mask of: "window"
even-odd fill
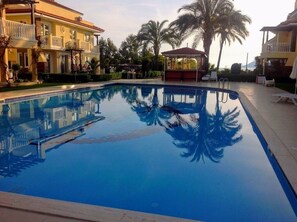
[[[85,33],[84,40],[86,42],[90,42],[91,37],[89,33]]]
[[[41,26],[41,36],[48,36],[50,33],[50,28],[49,24],[42,23]]]
[[[29,66],[28,61],[28,55],[27,53],[19,52],[18,55],[18,63],[19,63],[21,67],[26,68]]]
[[[75,30],[70,30],[70,39],[72,40],[76,40],[77,38],[77,31]]]

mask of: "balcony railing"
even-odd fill
[[[80,44],[80,48],[87,52],[91,51],[90,50],[90,45],[92,45],[88,42],[81,41]]]
[[[21,39],[26,40],[35,41],[35,25],[30,25],[12,21],[1,18],[0,19],[0,35],[3,36],[9,36],[13,38],[14,39]]]
[[[68,49],[77,50],[81,50],[79,46],[79,40],[71,40],[73,41],[68,41],[65,45],[66,48]]]
[[[54,36],[51,34],[47,36],[43,36],[41,37],[42,43],[42,47],[45,49],[54,49],[61,50],[65,48],[64,40],[63,37],[55,36]]]
[[[266,53],[273,52],[289,52],[291,51],[290,44],[288,43],[275,43],[269,42],[265,44],[264,43],[262,50],[262,52]]]
[[[60,48],[64,48],[65,46],[64,47],[64,42],[62,37],[54,36],[52,36],[52,46]]]
[[[90,42],[86,42],[78,40],[72,40],[74,41],[70,41],[65,44],[65,46],[67,49],[80,50],[81,50],[87,53],[97,53],[95,54],[99,53],[99,46],[93,46]]]

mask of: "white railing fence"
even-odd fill
[[[35,25],[33,25],[25,24],[8,20],[6,20],[2,18],[0,18],[0,35],[3,36],[10,36],[16,39],[20,39],[35,40]]]
[[[273,43],[269,42],[263,45],[262,53],[263,52],[289,52],[291,51],[290,44],[288,43]]]

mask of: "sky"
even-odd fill
[[[105,39],[110,38],[118,48],[129,34],[137,34],[141,27],[141,25],[146,23],[150,20],[158,21],[169,20],[168,24],[176,19],[182,13],[178,13],[178,9],[187,4],[193,3],[194,0],[104,0],[85,0],[83,4],[80,0],[55,0],[59,3],[83,13],[83,19],[94,23],[94,25],[106,30],[101,36]],[[242,46],[239,42],[234,42],[230,45],[226,44],[223,49],[220,68],[230,68],[233,63],[242,63],[242,67],[246,65],[246,61],[253,62],[255,57],[260,55],[261,51],[262,39],[263,33],[259,30],[265,26],[275,26],[286,20],[288,14],[294,10],[295,0],[283,0],[279,1],[271,0],[234,0],[234,5],[236,10],[240,10],[242,14],[247,15],[252,19],[252,23],[246,26],[249,32],[249,36],[244,40]],[[218,59],[219,49],[219,40],[217,37],[211,46],[209,59],[211,64],[216,64]],[[193,42],[191,37],[185,40],[181,47],[191,46]],[[161,47],[161,51],[165,51],[173,49],[169,45],[165,44]],[[203,51],[202,43],[195,49]]]

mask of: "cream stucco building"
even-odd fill
[[[261,29],[262,33],[263,31],[262,50],[260,56],[260,60],[261,64],[265,64],[264,69],[264,73],[267,75],[271,75],[274,77],[288,77],[292,69],[293,64],[297,54],[297,1],[295,1],[295,7],[293,11],[287,15],[287,19],[276,26],[266,26]]]
[[[0,31],[1,37],[5,36],[9,36],[9,46],[4,55],[4,60],[9,70],[15,64],[19,64],[24,69],[33,72],[35,68],[39,73],[68,73],[82,70],[85,63],[95,57],[99,59],[100,50],[98,44],[98,37],[104,30],[94,25],[94,23],[84,20],[82,13],[61,4],[56,0],[40,0],[36,1],[30,0],[1,0],[0,4],[2,8],[1,13]],[[35,65],[34,60],[32,56],[33,52],[38,52],[38,59]],[[7,73],[1,73],[1,82],[6,81],[7,77]]]

